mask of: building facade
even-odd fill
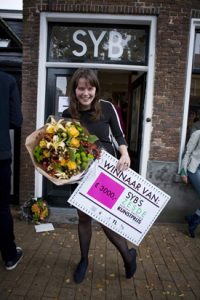
[[[22,79],[22,103],[24,118],[21,141],[20,194],[20,199],[22,203],[30,198],[43,196],[51,206],[61,210],[67,208],[67,198],[71,193],[70,186],[61,187],[54,186],[35,172],[24,144],[27,136],[37,128],[41,127],[49,115],[61,116],[62,112],[68,102],[68,88],[71,76],[76,69],[80,67],[92,68],[96,70],[101,84],[101,97],[110,100],[121,108],[125,132],[132,161],[132,168],[170,195],[171,199],[158,220],[164,222],[179,222],[183,220],[184,215],[198,206],[198,199],[190,185],[186,186],[181,183],[178,173],[181,159],[188,136],[189,125],[188,116],[192,112],[196,119],[200,118],[200,2],[184,0],[180,1],[152,1],[108,0],[76,1],[24,0],[23,7],[23,56]]]

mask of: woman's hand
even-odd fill
[[[122,171],[126,170],[130,167],[130,163],[131,163],[129,155],[127,150],[127,146],[126,145],[123,145],[119,146],[119,151],[121,155],[120,159],[118,161],[117,166],[116,166],[118,170]]]
[[[186,185],[188,182],[188,177],[185,175],[181,175],[181,179]]]

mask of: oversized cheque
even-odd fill
[[[116,169],[117,159],[105,151],[103,149],[100,159],[95,161],[77,188],[68,200],[68,202],[98,221],[127,239],[138,246],[171,197],[131,169],[123,172]]]

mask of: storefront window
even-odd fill
[[[195,43],[194,48],[193,65],[191,82],[190,97],[189,108],[188,119],[187,134],[187,138],[188,140],[191,134],[194,130],[200,129],[200,34],[198,30],[195,35]]]
[[[199,69],[199,73],[200,71],[200,32],[196,32],[195,39],[194,54],[193,65],[193,69]]]
[[[192,77],[191,83],[190,98],[189,113],[190,111],[193,115],[194,116],[193,121],[195,122],[200,120],[200,74],[193,74]]]
[[[96,24],[92,27],[86,24],[66,25],[49,23],[49,30],[48,53],[48,61],[81,62],[89,62],[113,64],[125,64],[147,65],[148,31],[148,26],[140,26],[133,28],[128,28],[125,26],[118,27],[114,25],[104,27]]]

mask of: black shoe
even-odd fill
[[[191,238],[195,238],[195,231],[198,225],[200,220],[200,216],[196,215],[198,214],[194,214],[191,216],[186,216],[185,219],[188,223],[188,231]]]
[[[85,260],[81,260],[77,266],[77,267],[74,274],[74,280],[76,283],[80,283],[84,280],[86,272],[88,266],[88,262]]]
[[[133,277],[133,276],[136,271],[137,266],[136,263],[136,250],[134,248],[130,248],[132,249],[129,249],[129,252],[132,258],[131,263],[129,264],[125,264],[125,268],[126,278],[128,278],[128,279],[132,277]]]
[[[23,256],[23,251],[20,247],[16,247],[17,253],[16,258],[11,261],[6,262],[5,265],[6,270],[13,270],[18,264],[22,258]]]

